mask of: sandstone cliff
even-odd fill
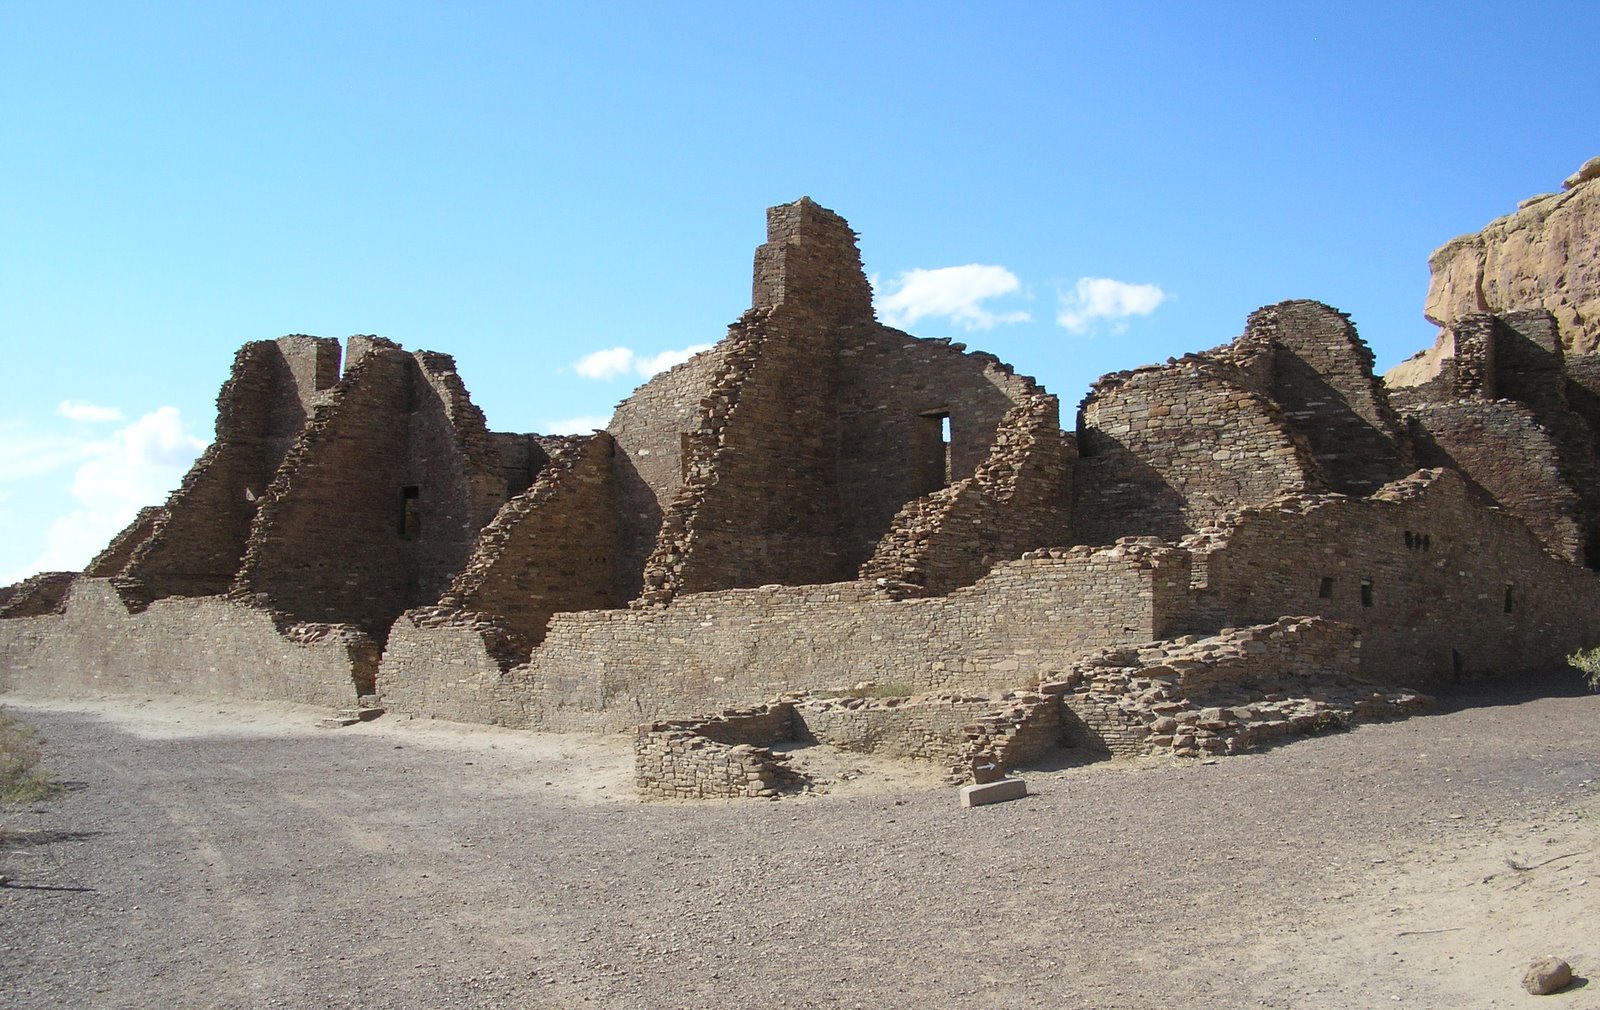
[[[1542,195],[1523,201],[1515,213],[1496,219],[1478,233],[1461,236],[1444,245],[1430,256],[1431,281],[1424,314],[1442,327],[1474,312],[1500,313],[1520,309],[1545,308],[1559,321],[1566,350],[1574,354],[1600,351],[1600,180],[1600,156],[1590,160],[1564,182],[1564,192]]]

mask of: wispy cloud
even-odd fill
[[[572,366],[581,377],[598,380],[608,380],[616,378],[628,372],[634,360],[635,354],[630,348],[618,347],[593,352],[580,359]]]
[[[597,429],[604,429],[609,422],[609,418],[597,415],[579,415],[574,417],[544,422],[544,433],[554,435],[588,434]]]
[[[204,443],[187,432],[176,407],[164,406],[114,431],[108,438],[92,441],[42,436],[18,453],[10,443],[0,454],[0,482],[34,476],[76,462],[69,490],[73,506],[49,525],[41,551],[28,572],[79,569],[91,558],[146,505],[159,504],[178,483]]]
[[[1082,333],[1094,329],[1100,322],[1109,322],[1117,333],[1125,330],[1129,317],[1148,315],[1171,296],[1154,284],[1137,284],[1106,278],[1079,278],[1072,292],[1062,292],[1057,323],[1071,332]]]
[[[70,420],[84,422],[98,422],[105,423],[122,421],[124,416],[121,410],[113,407],[106,407],[84,402],[64,400],[57,405],[57,415]]]
[[[83,438],[35,431],[17,422],[0,422],[0,484],[22,481],[68,467],[94,453],[97,443]]]
[[[684,348],[666,350],[654,355],[637,357],[634,362],[635,372],[644,377],[650,377],[688,360],[696,354],[710,349],[712,344],[692,344]]]
[[[627,347],[615,347],[590,353],[573,364],[573,370],[582,377],[603,381],[609,381],[629,373],[648,378],[687,360],[695,354],[711,348],[712,344],[695,344],[684,348],[667,350],[651,355],[641,355]]]
[[[935,269],[915,269],[898,274],[876,299],[876,306],[884,321],[895,327],[909,327],[924,318],[944,318],[965,330],[987,330],[999,324],[1028,322],[1032,317],[1025,310],[995,311],[983,304],[992,299],[1014,294],[1021,290],[1021,281],[1005,267],[994,265],[969,264]]]

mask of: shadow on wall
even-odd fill
[[[1331,384],[1311,365],[1289,350],[1279,349],[1274,362],[1274,395],[1289,421],[1306,440],[1332,491],[1364,497],[1388,482],[1405,476],[1408,469],[1403,465],[1393,440],[1354,410],[1343,393]]]
[[[1174,542],[1190,532],[1185,500],[1159,471],[1127,450],[1118,440],[1097,432],[1093,438],[1101,452],[1079,458],[1070,528],[1076,543],[1107,546],[1122,537],[1151,536]]]

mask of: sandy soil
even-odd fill
[[[827,791],[769,802],[641,803],[632,796],[629,738],[536,734],[386,718],[341,730],[315,729],[323,709],[112,698],[85,702],[0,700],[46,735],[50,765],[71,787],[62,797],[1,816],[0,1006],[13,1007],[970,1007],[1600,1007],[1600,697],[1497,698],[1403,723],[1373,726],[1213,763],[1067,762],[1026,774],[1033,796],[1015,803],[964,811],[934,770],[813,751],[799,756],[828,780]],[[1557,996],[1532,998],[1518,986],[1525,963],[1546,952],[1566,956],[1583,979]]]

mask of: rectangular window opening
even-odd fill
[[[923,489],[922,493],[929,493],[949,485],[952,479],[951,458],[951,446],[952,432],[950,414],[947,409],[940,408],[919,413],[917,420],[917,443],[914,449],[917,470],[920,475],[919,483]]]
[[[1360,596],[1362,606],[1370,608],[1374,605],[1373,600],[1373,582],[1369,579],[1362,579],[1360,585]]]
[[[1513,613],[1515,604],[1514,593],[1515,588],[1514,584],[1506,584],[1504,590],[1503,611],[1508,614]]]
[[[1328,599],[1333,596],[1334,584],[1334,579],[1331,577],[1322,577],[1320,583],[1318,593],[1319,598]]]
[[[420,535],[421,518],[420,513],[420,485],[406,485],[401,488],[402,498],[402,506],[399,530],[399,535],[406,540],[417,539]]]

